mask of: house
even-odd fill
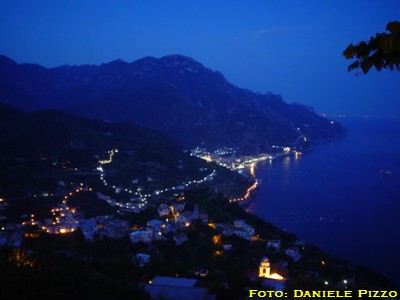
[[[162,204],[157,210],[159,215],[159,217],[166,216],[168,216],[170,214],[170,210],[168,206],[166,204]]]
[[[182,224],[187,224],[194,220],[200,220],[204,223],[208,222],[208,214],[204,211],[199,211],[198,205],[196,204],[193,211],[185,211],[177,216],[176,217],[176,222]]]
[[[247,240],[251,240],[251,236],[248,236],[247,233],[242,230],[234,230],[233,234],[237,236]]]
[[[171,232],[175,233],[182,230],[181,223],[176,223],[175,220],[173,220],[170,219],[166,222],[165,222],[161,229],[163,233],[166,233]]]
[[[232,250],[232,245],[230,244],[226,244],[222,246],[225,251],[229,251]]]
[[[186,235],[187,234],[185,234],[181,232],[181,233],[176,234],[173,238],[177,246],[179,246],[186,242],[187,240],[188,242],[188,239]]]
[[[198,217],[198,209],[197,204],[194,209],[194,211],[188,211],[188,210],[183,212],[177,216],[176,217],[176,222],[182,224],[186,224],[191,222],[189,221],[196,220]]]
[[[236,219],[233,224],[223,223],[215,223],[217,224],[210,223],[209,226],[211,226],[216,229],[221,233],[226,236],[235,235],[247,240],[252,241],[255,231],[254,227],[250,225],[245,223],[246,222],[242,219]]]
[[[252,226],[248,224],[244,224],[243,228],[242,228],[246,234],[252,237],[255,233],[255,230],[253,226],[252,228]]]
[[[170,232],[171,231],[173,226],[170,224],[172,223],[166,222],[162,224],[160,228],[160,229],[162,233],[162,234],[166,234]]]
[[[139,253],[133,258],[133,261],[139,265],[141,267],[142,267],[150,262],[151,256],[147,254]]]
[[[234,221],[234,227],[237,228],[243,228],[244,224],[245,226],[245,221],[242,219],[237,219],[235,220]]]
[[[78,226],[82,231],[84,236],[87,241],[92,241],[97,238],[101,239],[106,236],[111,239],[120,239],[124,237],[128,234],[129,230],[129,225],[127,221],[115,218],[111,216],[98,216],[95,218],[79,220]],[[67,230],[66,232],[74,231],[74,228],[69,229],[64,225],[63,229],[56,227],[52,229],[49,227],[50,231],[56,231],[53,233],[57,233],[62,230]]]
[[[153,299],[159,299],[180,300],[184,299],[197,300],[207,300],[211,299],[208,295],[208,289],[204,288],[194,287],[197,281],[194,279],[156,276],[150,283],[145,285],[145,291],[148,292]]]
[[[287,270],[284,264],[284,262],[280,262],[276,264],[272,265],[270,263],[268,258],[267,257],[263,257],[260,262],[259,269],[259,277],[268,279],[281,281],[282,280],[286,280],[287,278]]]
[[[242,219],[236,219],[234,222],[234,227],[233,234],[234,234],[244,239],[251,241],[255,232],[255,230],[251,225],[244,223],[246,222]]]
[[[275,250],[275,251],[279,251],[281,247],[281,241],[279,240],[268,240],[267,243],[267,248],[269,249],[271,248]]]
[[[185,206],[185,202],[181,201],[180,202],[176,202],[172,203],[169,207],[172,212],[172,213],[176,214],[178,212],[182,212],[184,210]]]
[[[291,258],[294,262],[298,262],[301,258],[301,255],[298,248],[295,246],[293,247],[291,247],[285,250],[285,254]]]
[[[146,230],[137,230],[130,233],[129,236],[132,243],[138,243],[140,242],[149,243],[153,240],[152,239],[151,237],[152,233]]]
[[[111,239],[120,239],[124,237],[128,234],[129,230],[129,225],[127,221],[111,217],[112,218],[99,219],[98,220],[96,216],[97,225],[98,224],[100,229],[98,233],[103,236],[106,236]]]
[[[180,224],[184,224],[188,222],[188,218],[183,214],[179,214],[179,215],[175,217],[175,222]]]
[[[159,240],[163,239],[162,232],[160,228],[151,226],[147,226],[146,229],[146,231],[150,232],[150,236],[152,240]]]
[[[52,225],[45,227],[41,227],[44,228],[45,228],[46,232],[52,234],[64,234],[72,232],[74,232],[77,228],[75,225],[61,224],[57,225]]]

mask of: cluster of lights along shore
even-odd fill
[[[252,156],[236,157],[235,152],[232,148],[225,148],[219,149],[211,153],[204,148],[197,147],[191,150],[190,155],[200,158],[208,162],[213,162],[223,167],[233,170],[242,169],[268,159],[273,159],[272,155],[266,154],[261,154],[256,156]],[[290,146],[289,149],[290,152]]]
[[[254,169],[255,165],[260,162],[267,160],[271,161],[275,157],[271,155],[264,153],[254,156],[245,156],[239,157],[235,156],[236,153],[234,149],[226,147],[210,152],[205,148],[197,147],[191,150],[190,155],[197,157],[206,161],[215,163],[225,168],[232,170],[239,170],[248,167],[249,171],[250,177],[255,178]],[[297,159],[302,153],[297,151],[291,147],[287,146],[275,146],[271,146],[278,151],[277,156],[294,154]],[[229,200],[232,203],[244,201],[248,199],[251,195],[251,192],[258,188],[259,182],[256,178],[255,181],[246,191],[243,197],[233,198]],[[306,137],[303,138],[306,140]]]

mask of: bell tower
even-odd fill
[[[259,277],[269,278],[270,276],[270,263],[267,257],[263,257],[260,262],[259,271]]]

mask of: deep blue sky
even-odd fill
[[[119,58],[130,62],[148,55],[158,57],[170,54],[181,54],[190,56],[212,69],[221,71],[232,84],[255,91],[281,94],[286,102],[297,102],[314,106],[318,112],[333,114],[343,113],[388,114],[400,114],[400,72],[372,71],[367,75],[355,76],[356,72],[348,73],[346,68],[351,62],[345,60],[341,53],[349,43],[368,39],[377,32],[383,32],[388,21],[400,20],[400,0],[329,1],[325,0],[306,1],[264,0],[239,1],[179,0],[105,1],[1,0],[0,5],[0,53],[18,62],[36,63],[49,67],[61,65],[99,64]]]

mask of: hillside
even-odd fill
[[[191,58],[178,55],[172,55],[159,58],[148,57],[129,63],[118,60],[103,65],[64,66],[48,69],[38,65],[26,64],[19,64],[4,56],[0,56],[0,101],[27,111],[49,108],[56,108],[87,117],[112,121],[131,121],[161,131],[185,147],[192,147],[202,144],[210,149],[225,146],[233,147],[247,153],[263,152],[271,150],[271,145],[293,145],[299,142],[299,136],[303,135],[312,141],[335,137],[344,133],[344,129],[338,124],[331,122],[315,113],[312,108],[297,104],[286,104],[279,95],[254,93],[230,84],[220,72],[210,70]]]
[[[100,161],[109,159],[111,150],[116,153],[110,163],[102,163],[103,177],[107,179],[109,185],[117,186],[132,190],[141,189],[144,193],[151,192],[171,186],[176,186],[191,180],[201,180],[214,169],[229,183],[231,179],[237,184],[240,180],[239,189],[241,194],[248,184],[246,178],[237,175],[235,179],[217,166],[212,166],[204,161],[190,156],[184,153],[180,146],[165,136],[153,130],[131,123],[111,123],[83,118],[59,111],[53,110],[45,110],[26,113],[8,106],[0,104],[0,142],[2,146],[0,150],[0,192],[2,196],[10,197],[21,196],[27,197],[45,192],[52,194],[58,189],[60,181],[77,183],[81,182],[106,189],[100,179],[100,174],[97,169]],[[129,194],[119,196],[129,200]],[[226,194],[230,192],[225,189]]]

